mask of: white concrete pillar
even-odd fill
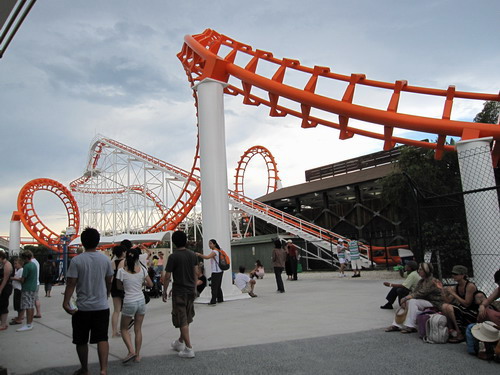
[[[474,275],[474,280],[479,289],[487,293],[492,292],[495,286],[493,279],[494,274],[500,267],[500,213],[497,190],[493,189],[481,192],[465,194],[464,199]],[[457,148],[463,192],[496,186],[490,149],[491,137],[478,139],[461,141],[457,143]]]
[[[9,255],[11,256],[15,255],[19,255],[20,250],[21,230],[21,225],[20,216],[18,212],[14,212],[10,223],[9,246]]]
[[[198,106],[200,157],[201,179],[202,195],[201,193],[203,228],[203,250],[205,255],[211,253],[207,243],[214,238],[231,259],[231,227],[228,194],[227,161],[226,154],[224,113],[223,90],[226,84],[212,79],[206,79],[194,86],[198,94]],[[222,288],[224,295],[224,300],[230,300],[248,298],[248,294],[242,294],[232,283],[232,271],[228,270],[224,272]],[[208,302],[211,294],[208,286],[197,302]],[[208,279],[211,271],[210,261],[205,263],[205,271]]]

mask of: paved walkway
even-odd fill
[[[256,289],[257,298],[228,302],[212,307],[196,304],[196,316],[191,328],[192,341],[196,354],[196,359],[181,359],[170,348],[170,342],[179,336],[170,321],[170,303],[166,304],[154,298],[149,305],[143,328],[142,363],[122,365],[120,361],[127,353],[121,338],[110,339],[110,374],[237,374],[252,372],[267,374],[417,374],[438,372],[442,374],[471,373],[498,374],[500,365],[480,360],[467,354],[464,344],[431,345],[423,343],[417,336],[383,332],[383,328],[391,324],[393,315],[391,311],[379,309],[389,288],[381,285],[380,273],[366,271],[360,279],[338,278],[336,273],[299,274],[299,281],[285,281],[286,294],[277,294],[274,279],[270,274],[258,281]],[[52,299],[41,297],[43,318],[37,319],[33,331],[20,333],[14,331],[18,326],[10,326],[7,331],[0,332],[0,366],[6,367],[10,374],[72,374],[79,366],[74,346],[71,342],[71,318],[61,308],[63,287],[54,287]],[[91,373],[98,373],[98,361],[95,346],[91,345],[90,350]],[[401,280],[394,272],[383,276],[392,276],[394,281]]]

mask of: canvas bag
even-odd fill
[[[448,341],[449,334],[447,324],[447,320],[445,316],[441,314],[437,313],[430,316],[426,323],[426,336],[424,336],[423,341],[427,343],[443,344]]]

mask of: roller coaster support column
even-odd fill
[[[205,79],[193,87],[198,92],[198,108],[200,153],[202,214],[203,220],[203,244],[205,256],[209,253],[208,241],[213,238],[217,241],[222,249],[231,257],[230,230],[231,226],[229,212],[227,166],[226,154],[223,91],[225,83],[211,79]],[[223,276],[222,287],[225,300],[240,299],[248,294],[242,294],[232,283],[232,276],[230,270]],[[211,292],[207,288],[200,298],[200,302],[207,302]],[[205,264],[205,270],[211,270],[210,264]]]
[[[500,268],[500,259],[499,255],[500,243],[500,214],[498,196],[496,188],[489,190],[465,194],[464,199],[474,275],[474,280],[479,289],[489,294],[492,290],[494,273]],[[457,143],[457,148],[463,192],[480,189],[489,188],[496,186],[490,149],[491,137],[461,141]]]
[[[20,251],[20,244],[21,222],[21,216],[20,212],[14,211],[11,220],[10,224],[9,245],[9,250],[10,256],[14,255],[18,255]]]

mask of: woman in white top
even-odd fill
[[[117,275],[118,288],[122,287],[125,293],[123,301],[121,324],[121,334],[124,342],[128,350],[128,355],[121,361],[124,363],[131,361],[140,362],[140,351],[142,344],[142,325],[146,309],[146,305],[142,287],[145,282],[148,287],[154,286],[145,267],[139,263],[139,259],[140,249],[131,249],[126,251],[125,263],[124,267],[118,270]],[[132,342],[128,327],[133,318],[134,319],[135,351]]]
[[[16,312],[17,310],[18,315],[15,319],[14,317],[9,324],[11,325],[22,324],[24,317],[24,310],[21,310],[20,306],[21,298],[21,292],[22,286],[21,282],[23,270],[23,262],[20,257],[14,258],[14,265],[15,273],[13,277],[11,277],[14,294],[14,308]]]
[[[209,247],[211,250],[210,254],[206,255],[198,253],[196,255],[206,260],[211,259],[211,267],[212,271],[211,276],[211,301],[207,304],[210,306],[215,306],[217,302],[221,303],[224,302],[223,296],[223,292],[221,287],[222,283],[223,272],[219,266],[219,262],[220,252],[217,250],[222,250],[215,239],[210,239],[208,243]]]

